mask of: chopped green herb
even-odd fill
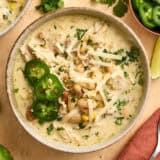
[[[87,29],[81,29],[77,28],[76,31],[76,36],[78,40],[81,40],[84,35],[87,31]]]
[[[71,102],[76,102],[76,95],[75,94],[71,94]]]
[[[84,139],[88,139],[89,137],[89,135],[84,135],[82,136]]]
[[[101,56],[97,57],[103,62],[104,62],[104,60]]]
[[[127,78],[129,75],[125,70],[124,74],[124,78],[125,76]]]
[[[14,88],[13,91],[14,93],[18,93],[19,89],[18,88]]]
[[[94,42],[90,39],[88,39],[87,44],[88,45],[92,45],[93,43]]]
[[[103,90],[104,93],[107,98],[108,95],[108,91],[107,90]]]
[[[115,0],[94,0],[98,3],[103,3],[108,5],[111,6],[114,4],[116,5],[113,7],[113,14],[119,17],[122,17],[127,13],[128,9],[128,5],[127,7],[128,3],[128,0],[118,0],[118,2]]]
[[[109,6],[113,5],[116,1],[117,0],[96,0],[96,2],[101,3],[108,4]]]
[[[43,43],[39,45],[44,48],[46,47],[46,42],[43,38],[42,42]]]
[[[123,17],[125,14],[125,12],[126,14],[128,10],[127,1],[128,0],[119,0],[117,4],[114,6],[113,11],[114,15],[115,15],[119,17]]]
[[[133,119],[131,118],[134,117],[130,114],[129,115],[127,118],[127,120]]]
[[[122,107],[128,104],[130,102],[125,100],[119,100],[119,99],[112,105],[116,105],[116,106],[119,112],[120,110],[121,112]]]
[[[79,129],[84,129],[85,127],[86,126],[82,123],[79,123]]]
[[[139,50],[136,48],[134,47],[133,46],[129,52],[127,52],[127,56],[129,57],[129,61],[132,62],[133,62],[137,61],[139,56],[140,56]]]
[[[117,117],[115,121],[116,126],[117,125],[121,125],[124,118],[125,117]]]
[[[109,102],[113,99],[108,98],[107,97],[107,102]]]
[[[102,114],[102,118],[106,118],[107,117],[107,113],[103,113],[105,114]]]
[[[59,45],[63,47],[63,43],[59,43],[61,44]]]
[[[59,127],[58,126],[57,131],[62,131],[66,129],[63,127]]]
[[[121,66],[127,65],[131,62],[135,62],[138,61],[138,58],[140,54],[139,55],[139,50],[136,48],[132,47],[130,50],[130,51],[119,50],[116,52],[114,53],[117,54],[122,55],[122,59],[121,60],[117,60],[116,63],[116,65],[123,65]]]
[[[62,66],[61,67],[60,66],[58,70],[60,71],[58,72],[65,72],[65,70],[63,66]]]
[[[74,26],[70,26],[71,29],[75,27]]]
[[[99,134],[98,130],[95,134],[97,137]]]
[[[107,49],[104,49],[103,51],[104,53],[108,53]]]
[[[3,15],[3,19],[6,20],[8,20],[8,16],[7,15]]]
[[[62,8],[64,5],[64,1],[62,0],[41,0],[41,1],[40,5],[36,6],[36,9],[40,11],[45,13],[51,11],[53,11],[59,8]]]
[[[124,49],[118,49],[118,50],[113,53],[113,54],[117,55],[121,55],[124,56],[124,52],[125,52]],[[127,54],[125,54],[125,55],[126,55]]]
[[[138,71],[135,77],[137,80],[138,78],[138,84],[142,86],[144,85],[144,75],[143,71]]]
[[[89,66],[84,66],[84,70],[88,70]]]
[[[19,11],[22,11],[24,7],[22,4],[19,8]]]
[[[50,124],[47,128],[47,134],[50,135],[51,135],[51,133],[53,130],[53,124]]]
[[[144,78],[141,76],[140,75],[138,82],[139,85],[143,86],[144,84]]]
[[[70,36],[69,33],[66,37],[67,38],[71,37]]]
[[[54,23],[54,28],[56,31],[57,27]]]
[[[108,97],[108,91],[106,90],[102,91],[104,92],[107,102],[110,102],[112,99]]]

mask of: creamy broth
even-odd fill
[[[26,0],[0,0],[0,31],[2,31],[14,21],[17,17],[23,8],[25,1]]]
[[[65,92],[68,91],[71,99],[72,108],[69,108],[68,100],[66,103],[62,96],[59,99],[59,112],[61,119],[40,124],[37,119],[28,122],[32,127],[35,130],[40,134],[51,140],[76,146],[89,146],[103,141],[108,140],[117,135],[128,126],[136,114],[143,92],[143,70],[138,54],[138,49],[134,48],[134,44],[114,25],[93,17],[81,15],[71,15],[69,16],[58,17],[44,24],[31,33],[23,43],[20,48],[20,51],[17,53],[13,75],[14,81],[13,83],[15,99],[18,108],[25,118],[28,107],[31,107],[35,98],[33,95],[33,89],[25,77],[23,72],[26,63],[32,59],[39,59],[45,62],[49,67],[51,72],[57,76],[65,88]],[[85,100],[88,108],[84,109],[79,102]],[[76,83],[80,88],[80,96],[75,87],[74,89]]]

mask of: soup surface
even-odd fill
[[[75,146],[89,146],[112,138],[116,136],[128,126],[136,114],[143,92],[144,74],[139,55],[139,50],[135,47],[133,42],[121,31],[114,25],[94,17],[81,15],[70,15],[55,18],[40,26],[29,35],[20,47],[16,57],[13,75],[14,95],[17,106],[22,115],[27,119],[30,126],[41,135],[52,141],[56,141]],[[51,109],[53,114],[49,115]],[[27,70],[26,63],[30,71]]]
[[[17,17],[23,8],[25,1],[26,0],[0,0],[0,33],[3,30],[13,22]]]

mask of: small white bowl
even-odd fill
[[[14,21],[4,29],[1,31],[0,32],[0,36],[4,35],[5,34],[9,31],[18,23],[25,13],[28,8],[31,1],[32,0],[26,0],[25,4],[22,11],[20,13]]]
[[[10,103],[12,107],[14,113],[18,119],[20,123],[25,129],[28,133],[40,142],[52,148],[62,151],[74,153],[82,153],[94,151],[107,147],[111,145],[116,142],[128,133],[129,131],[133,126],[138,118],[146,100],[149,91],[150,81],[150,72],[149,65],[146,53],[144,48],[142,44],[134,32],[123,22],[117,18],[113,16],[91,9],[85,8],[65,8],[67,9],[62,9],[55,12],[50,13],[42,17],[34,22],[29,26],[23,32],[15,43],[9,57],[8,62],[6,75],[7,91]],[[80,14],[93,16],[98,17],[112,23],[120,28],[125,34],[125,36],[129,37],[141,51],[141,56],[142,63],[145,73],[145,79],[144,92],[141,103],[140,104],[139,110],[137,111],[137,115],[125,130],[124,130],[116,136],[109,140],[101,142],[97,144],[91,146],[85,147],[76,147],[63,144],[62,143],[49,140],[38,133],[31,127],[25,118],[19,111],[14,100],[14,96],[12,92],[13,88],[13,81],[12,76],[16,54],[19,47],[25,39],[27,36],[29,34],[40,25],[53,18],[65,15],[69,15],[72,14]]]

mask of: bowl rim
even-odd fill
[[[47,14],[39,18],[26,27],[25,29],[20,35],[15,42],[12,48],[8,57],[8,59],[6,67],[6,84],[7,94],[9,101],[11,107],[19,122],[28,133],[35,139],[41,143],[49,147],[60,151],[72,153],[86,153],[96,151],[110,146],[118,141],[128,133],[135,124],[143,110],[147,99],[149,94],[150,84],[151,80],[150,75],[149,63],[145,49],[137,36],[124,22],[112,15],[101,12],[94,9],[83,7],[70,7],[68,8],[64,8]],[[48,140],[43,136],[37,133],[34,130],[29,124],[25,118],[19,112],[14,103],[12,89],[11,90],[12,78],[12,67],[18,46],[20,45],[31,31],[37,28],[39,24],[42,24],[48,21],[52,18],[53,18],[65,15],[72,15],[74,14],[89,15],[94,17],[98,17],[102,19],[111,21],[120,27],[126,30],[124,31],[133,37],[131,38],[134,39],[141,50],[141,55],[143,59],[144,57],[144,64],[146,73],[145,74],[146,78],[146,82],[144,87],[145,91],[143,97],[143,99],[140,105],[140,109],[139,109],[137,114],[135,117],[125,130],[124,130],[115,137],[110,140],[105,141],[101,143],[97,143],[97,144],[85,147],[82,147],[78,148],[74,146],[69,146],[65,144],[59,143],[52,141],[52,142]]]
[[[17,15],[16,19],[14,19],[12,23],[6,27],[1,31],[0,32],[0,37],[4,35],[10,31],[10,30],[16,26],[16,25],[21,19],[24,15],[27,10],[28,9],[31,2],[31,0],[26,0],[25,4],[22,10],[18,16]]]
[[[160,32],[156,32],[156,31],[150,29],[144,25],[143,24],[140,20],[136,15],[134,9],[133,10],[132,0],[129,0],[129,8],[131,13],[135,20],[142,28],[151,33],[157,36],[160,36]]]

